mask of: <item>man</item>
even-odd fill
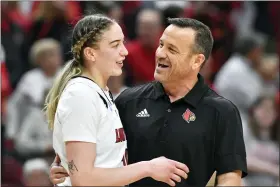
[[[265,85],[260,73],[258,72],[261,62],[261,58],[263,54],[263,45],[261,41],[258,41],[258,38],[251,36],[249,37],[243,37],[238,40],[235,47],[234,53],[222,67],[216,77],[214,82],[214,86],[218,94],[228,99],[236,105],[240,113],[243,124],[244,133],[247,133],[249,127],[247,127],[248,113],[249,109],[255,100],[264,93],[268,93],[268,89],[265,89]]]
[[[160,40],[158,48],[156,52],[156,68],[154,74],[156,81],[132,88],[126,90],[120,94],[116,101],[126,134],[128,142],[128,160],[129,164],[154,158],[160,156],[164,156],[184,163],[188,166],[190,171],[186,180],[176,183],[176,186],[205,186],[212,175],[216,170],[218,185],[237,186],[241,185],[241,177],[247,176],[246,156],[242,130],[242,126],[239,113],[236,107],[229,101],[218,95],[205,84],[203,78],[198,72],[210,55],[213,44],[213,39],[209,28],[200,22],[196,20],[185,18],[174,18],[168,20],[170,25],[165,30]],[[165,186],[165,184],[155,181],[149,178],[146,178],[130,185],[131,186]],[[52,167],[51,172],[52,182],[57,183],[57,178],[62,178],[54,176],[59,172],[64,170],[60,167]]]
[[[263,84],[261,76],[258,71],[258,68],[261,62],[261,58],[263,53],[263,47],[259,41],[254,37],[240,38],[236,44],[234,53],[229,59],[222,67],[217,75],[215,80],[214,85],[218,93],[224,97],[232,101],[238,108],[241,114],[246,114],[253,102],[262,94],[264,85]]]
[[[31,62],[36,68],[30,70],[25,73],[19,82],[17,88],[13,92],[7,103],[7,128],[6,135],[9,140],[16,141],[18,134],[21,131],[22,123],[30,111],[34,107],[41,106],[41,103],[44,99],[45,93],[50,87],[53,83],[55,77],[59,71],[61,67],[63,62],[62,57],[61,46],[59,42],[53,39],[49,38],[45,38],[36,41],[32,46],[29,54]],[[39,107],[41,111],[42,108]]]

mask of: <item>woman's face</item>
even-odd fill
[[[116,23],[114,23],[110,28],[108,31],[104,32],[102,39],[99,44],[99,49],[95,51],[96,65],[97,68],[104,74],[109,76],[118,76],[122,74],[122,72],[123,62],[128,53],[128,52],[124,45],[124,36],[121,27]]]
[[[275,107],[275,103],[270,99],[265,99],[259,103],[254,109],[253,112],[253,116],[256,121],[258,124],[260,128],[269,128],[272,126],[276,119],[277,115],[276,109]]]

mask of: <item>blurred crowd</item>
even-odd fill
[[[280,2],[240,2],[166,1],[130,1],[114,2],[104,1],[100,2],[80,1],[1,1],[1,47],[0,51],[1,67],[1,170],[2,185],[50,186],[48,171],[55,154],[52,148],[52,133],[48,128],[44,113],[42,111],[45,97],[57,73],[67,61],[71,59],[71,45],[70,41],[72,26],[84,15],[95,13],[104,13],[116,20],[121,25],[126,37],[126,46],[129,51],[122,76],[111,78],[108,85],[115,98],[126,88],[153,80],[155,52],[159,38],[166,25],[166,17],[190,17],[201,21],[210,27],[215,41],[211,57],[201,71],[208,84],[219,94],[232,101],[239,109],[243,124],[243,130],[247,153],[248,170],[249,174],[244,181],[244,185],[274,186],[279,184],[279,71],[280,41]]]

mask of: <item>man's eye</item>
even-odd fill
[[[169,50],[171,53],[175,53],[177,51],[173,50],[175,49],[169,48]]]

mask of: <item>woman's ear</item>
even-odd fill
[[[94,49],[89,47],[85,47],[87,48],[84,48],[83,53],[85,59],[90,61],[95,62],[96,58],[96,54]]]

